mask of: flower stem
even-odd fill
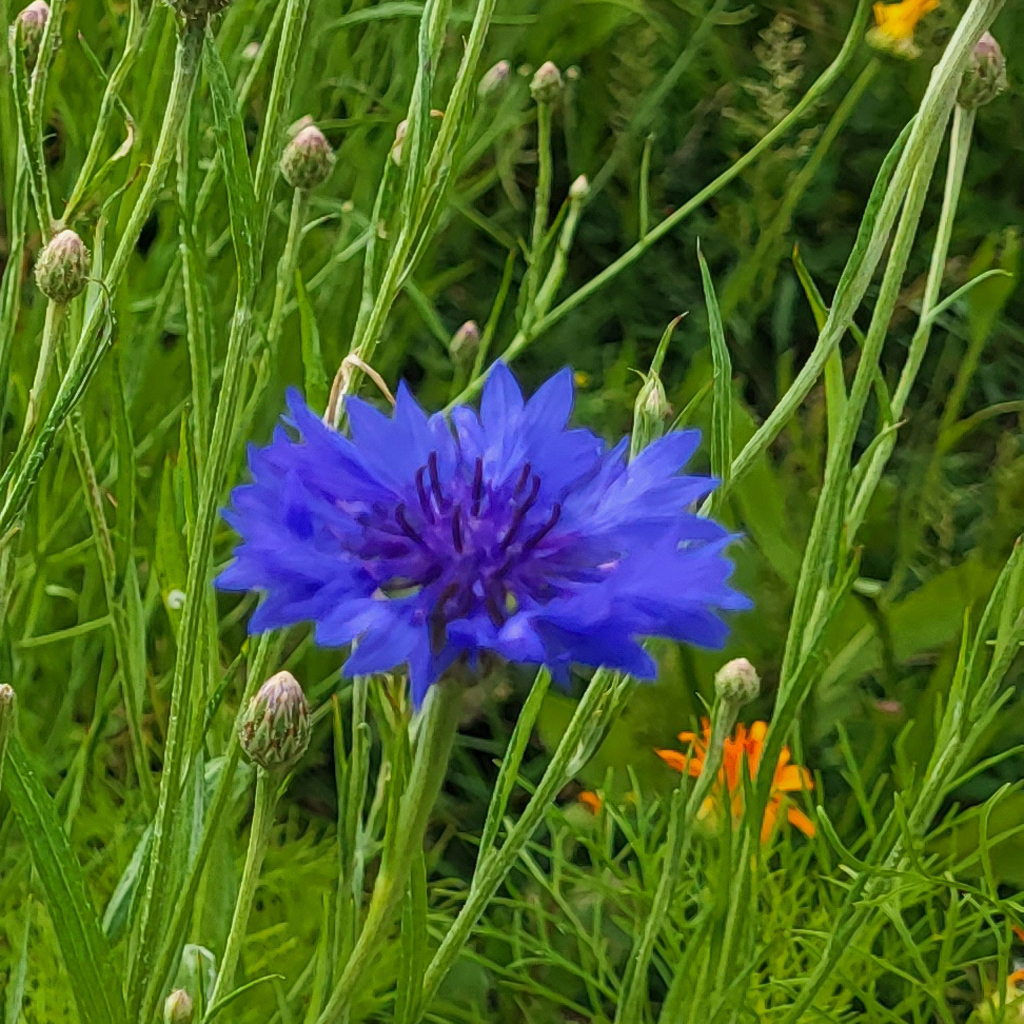
[[[535,194],[534,213],[530,253],[530,264],[526,282],[526,297],[527,307],[531,306],[537,291],[541,269],[550,202],[552,181],[552,103],[541,99],[537,104],[537,134],[538,174]]]
[[[66,305],[50,301],[47,305],[43,332],[35,374],[28,398],[27,408],[22,430],[22,444],[30,437],[38,420],[40,406],[43,391],[48,381],[52,367],[57,344],[65,319]]]
[[[398,818],[389,843],[384,850],[380,872],[375,883],[366,919],[352,952],[316,1024],[327,1024],[344,1020],[358,992],[361,981],[388,939],[399,907],[405,895],[416,853],[421,849],[428,820],[444,779],[461,712],[461,691],[451,684],[441,683],[431,687],[424,709],[410,777],[399,807]]]
[[[255,805],[248,849],[223,956],[213,989],[209,998],[205,1019],[209,1019],[216,1010],[218,1003],[228,995],[235,975],[265,855],[274,821],[274,812],[279,791],[279,779],[276,773],[258,769],[256,786]]]
[[[288,232],[285,247],[278,263],[274,300],[266,336],[266,345],[273,361],[276,357],[285,306],[290,293],[298,260],[301,240],[301,230],[305,217],[308,195],[303,189],[294,189]]]

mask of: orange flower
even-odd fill
[[[920,52],[914,42],[914,32],[917,24],[925,15],[939,6],[939,0],[901,0],[891,4],[876,3],[872,6],[877,25],[869,31],[867,38],[870,45],[883,49],[905,58],[915,58]]]
[[[733,736],[725,739],[722,754],[722,763],[711,793],[704,802],[699,815],[714,826],[717,822],[719,810],[724,800],[728,801],[734,823],[739,822],[743,817],[744,761],[751,779],[756,775],[761,759],[768,727],[765,721],[757,721],[748,729],[743,723],[736,726]],[[761,840],[766,842],[771,835],[784,804],[787,820],[809,837],[815,835],[815,826],[803,812],[788,803],[787,793],[813,789],[811,777],[805,768],[789,763],[791,755],[788,747],[783,747],[774,771],[771,793],[762,824]],[[673,750],[656,750],[657,755],[677,771],[697,777],[702,770],[711,737],[710,720],[703,718],[701,737],[692,732],[679,733],[679,740],[690,745],[690,752],[684,753]]]
[[[589,791],[581,791],[577,798],[578,802],[585,806],[591,813],[595,815],[599,814],[603,807],[603,801],[600,795],[595,792]]]

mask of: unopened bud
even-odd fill
[[[282,670],[266,681],[252,699],[244,717],[239,733],[242,748],[253,762],[267,771],[288,769],[297,763],[309,745],[311,730],[309,706],[301,686],[290,672]]]
[[[194,1006],[193,1001],[186,990],[179,988],[169,994],[165,1001],[164,1008],[164,1024],[192,1024],[194,1017]]]
[[[505,59],[497,63],[484,74],[478,86],[478,95],[482,98],[492,95],[506,82],[510,75],[511,71],[510,63]]]
[[[572,183],[569,190],[569,197],[571,201],[578,202],[584,201],[589,197],[590,191],[590,185],[586,175],[580,175]]]
[[[745,657],[728,661],[715,675],[715,686],[718,696],[724,701],[742,705],[754,700],[760,692],[760,679],[753,665]]]
[[[556,65],[552,61],[547,61],[535,72],[530,86],[531,94],[537,103],[549,104],[555,101],[560,94],[563,87],[563,81],[561,73]]]
[[[397,125],[394,140],[391,151],[391,157],[396,166],[401,167],[404,141],[408,131],[408,120],[404,119]]]
[[[16,694],[12,686],[6,684],[0,684],[0,758],[2,758],[3,742],[13,729],[17,709]]]
[[[308,120],[297,132],[284,149],[280,164],[282,174],[290,186],[307,191],[314,189],[328,179],[334,168],[336,157],[327,139],[316,125]]]
[[[957,96],[958,105],[966,109],[974,109],[990,102],[1007,89],[1006,63],[999,44],[991,34],[987,32],[982,35],[971,54]]]
[[[11,39],[13,43],[17,29],[20,28],[26,68],[31,72],[35,65],[38,55],[43,34],[50,15],[49,5],[43,0],[34,0],[29,5],[19,12],[10,30]]]
[[[79,235],[70,228],[60,231],[44,248],[37,259],[35,270],[36,283],[46,297],[59,304],[66,304],[82,292],[86,284],[91,268],[90,254]]]
[[[653,370],[646,376],[634,404],[634,426],[632,435],[631,454],[634,458],[642,449],[663,436],[670,409],[665,390],[658,373]]]
[[[204,21],[223,10],[230,4],[232,0],[169,0],[173,8],[184,18],[189,21]]]
[[[464,323],[453,336],[450,345],[450,354],[453,362],[459,363],[466,361],[475,355],[480,341],[480,331],[476,322],[471,320]]]

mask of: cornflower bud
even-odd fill
[[[503,59],[490,68],[483,76],[478,87],[478,97],[484,98],[494,94],[509,78],[511,71],[510,63]]]
[[[760,692],[760,679],[753,665],[746,658],[739,658],[730,661],[720,668],[715,677],[716,692],[722,700],[742,705],[754,700]]]
[[[584,201],[589,197],[590,191],[589,181],[585,175],[579,175],[572,183],[569,190],[569,197],[571,201],[578,202]]]
[[[537,103],[549,104],[554,102],[560,94],[563,87],[563,81],[561,73],[556,65],[552,61],[547,61],[535,72],[530,86],[531,94]]]
[[[309,745],[311,730],[309,707],[301,686],[289,671],[280,671],[265,682],[250,702],[239,732],[242,749],[255,764],[267,771],[284,770],[294,766],[302,757]]]
[[[180,988],[171,992],[165,1001],[164,1008],[164,1024],[192,1024],[194,1017],[194,1006],[193,1001],[186,990]]]
[[[50,15],[49,5],[43,0],[35,0],[19,12],[10,30],[10,37],[13,44],[16,37],[17,27],[20,25],[25,62],[28,72],[32,71],[36,63],[43,34]]]
[[[318,127],[308,117],[301,120],[299,129],[283,151],[280,166],[282,174],[290,186],[307,191],[312,190],[327,180],[332,172],[337,159],[329,143]]]
[[[452,338],[450,345],[450,354],[453,361],[459,363],[467,361],[475,355],[480,341],[480,331],[476,321],[470,320],[462,325]]]
[[[91,268],[91,256],[79,235],[71,229],[64,229],[52,238],[43,249],[36,262],[35,277],[37,285],[47,298],[59,304],[67,304],[84,290]]]
[[[168,0],[176,12],[188,21],[203,21],[223,10],[230,4],[231,0]]]
[[[986,31],[979,40],[971,54],[957,96],[958,105],[966,109],[974,109],[990,102],[1007,89],[1006,62],[998,42]]]
[[[13,728],[16,712],[16,693],[11,685],[5,683],[0,685],[0,752],[3,748],[3,741]]]
[[[404,119],[397,125],[394,140],[391,151],[391,157],[396,166],[402,167],[402,156],[404,140],[408,131],[408,120]]]

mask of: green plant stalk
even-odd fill
[[[248,847],[227,939],[214,986],[208,998],[208,1008],[204,1019],[209,1019],[219,1003],[230,993],[253,905],[259,878],[274,822],[274,816],[279,790],[279,780],[276,773],[257,768],[255,806]]]
[[[301,230],[305,220],[308,203],[308,194],[300,189],[294,189],[286,243],[278,264],[274,298],[270,319],[266,334],[266,344],[272,360],[276,359],[284,316],[284,311],[294,283],[301,242]]]
[[[927,350],[934,321],[931,314],[939,298],[969,152],[976,112],[955,105],[943,202],[919,316],[919,325],[912,339],[904,366],[891,401],[890,412],[893,421],[898,421],[902,415]],[[890,431],[874,451],[847,518],[848,542],[853,542],[896,443],[896,434]]]
[[[196,855],[190,864],[185,883],[173,907],[168,927],[160,937],[160,947],[147,983],[139,1020],[148,1021],[153,1019],[165,983],[173,969],[181,948],[203,872],[211,854],[216,836],[225,816],[241,751],[238,735],[242,719],[261,682],[267,677],[273,652],[272,633],[266,633],[261,636],[247,673],[247,678],[213,801],[205,819],[203,832]]]
[[[406,217],[400,218],[399,233],[376,291],[373,305],[354,336],[350,353],[369,363],[379,342],[384,324],[405,279],[413,269],[417,258],[423,252],[425,239],[424,225],[431,229],[437,222],[438,212],[443,206],[452,184],[452,164],[458,151],[468,118],[466,114],[475,86],[475,77],[497,0],[478,0],[473,22],[462,59],[439,130],[422,175],[416,195],[410,197]],[[344,394],[352,394],[357,388],[363,372],[355,364],[345,381]],[[343,403],[336,401],[339,412]]]
[[[21,443],[25,443],[30,438],[38,419],[43,393],[49,379],[55,356],[57,344],[65,321],[66,305],[50,301],[47,305],[41,342],[34,378],[29,394],[25,418],[22,428]]]
[[[625,996],[619,1000],[614,1024],[630,1024],[644,1019],[642,1005],[647,996],[649,983],[648,971],[657,938],[668,916],[671,905],[692,840],[698,815],[717,778],[722,762],[724,743],[732,731],[744,701],[717,698],[712,711],[712,732],[701,771],[690,792],[680,822],[679,803],[687,781],[684,776],[674,796],[666,854],[651,908],[643,931],[633,947],[623,984]]]
[[[544,774],[519,818],[510,830],[503,844],[491,850],[476,867],[466,901],[446,934],[425,973],[418,1005],[422,1016],[471,935],[474,927],[547,813],[549,804],[589,757],[594,743],[611,727],[622,704],[622,689],[617,686],[615,673],[599,670],[593,677],[562,736]],[[628,680],[625,687],[633,685]]]
[[[132,678],[132,662],[129,624],[123,600],[119,592],[117,568],[113,545],[105,514],[103,500],[80,411],[75,409],[65,424],[81,479],[101,573],[121,682],[121,688],[135,770],[146,810],[150,813],[156,808],[156,797],[142,727],[142,712],[136,680]]]
[[[640,258],[656,243],[712,198],[795,126],[832,86],[856,55],[861,46],[870,6],[869,0],[859,0],[850,29],[839,53],[831,64],[813,84],[794,109],[756,144],[716,179],[653,228],[631,248],[588,282],[547,313],[537,318],[528,329],[518,331],[503,355],[503,360],[510,362],[519,356],[534,340],[614,279]],[[475,396],[483,386],[484,376],[471,381],[452,404],[463,403]]]
[[[231,450],[231,436],[240,403],[253,320],[256,291],[269,210],[270,191],[277,166],[277,152],[282,120],[287,107],[310,0],[288,0],[277,62],[258,154],[254,185],[259,221],[254,230],[252,266],[239,266],[240,277],[209,450],[202,477],[186,582],[186,600],[179,629],[162,775],[151,856],[140,917],[136,957],[129,973],[129,1008],[138,1010],[170,896],[165,889],[184,803],[179,794],[193,752],[185,749],[194,712],[203,695],[193,692],[199,633],[206,605],[201,598],[208,585],[214,533]]]
[[[552,103],[540,100],[537,104],[537,148],[538,172],[535,195],[529,266],[525,283],[527,310],[532,306],[539,285],[551,197],[553,170],[552,147]]]
[[[31,92],[26,64],[21,23],[15,22],[14,66],[11,79],[20,136],[19,165],[27,167],[29,185],[32,203],[43,240],[47,242],[53,233],[53,222],[51,202],[47,182],[42,133],[33,114]],[[52,15],[47,24],[48,28],[54,21]]]
[[[431,687],[423,712],[413,763],[407,785],[402,795],[395,829],[389,845],[384,848],[380,872],[374,886],[365,922],[346,964],[317,1023],[326,1024],[345,1020],[362,981],[389,938],[400,904],[405,896],[415,856],[421,850],[428,821],[444,779],[461,712],[461,691],[456,684],[443,682]]]
[[[70,363],[41,431],[20,459],[21,445],[0,483],[7,486],[6,498],[0,512],[0,538],[4,538],[20,516],[54,441],[57,432],[95,373],[103,345],[101,326],[105,309],[103,299],[98,299],[88,312]],[[178,134],[191,97],[198,71],[202,40],[202,29],[190,24],[179,37],[173,78],[161,129],[147,176],[110,264],[103,278],[103,292],[111,295],[118,286],[133,253],[140,233],[152,210],[163,184],[173,156]]]
[[[3,776],[9,740],[14,730],[17,710],[16,697],[0,701],[0,796],[3,792]]]

